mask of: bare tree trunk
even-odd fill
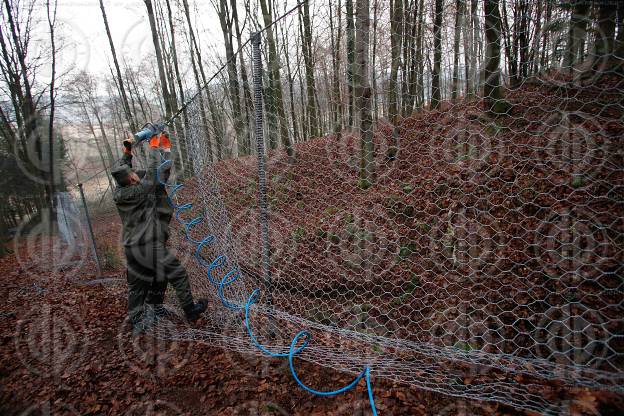
[[[236,64],[236,60],[234,56],[232,19],[231,18],[227,0],[219,0],[219,6],[217,9],[223,37],[226,55],[226,65],[228,77],[228,88],[229,96],[232,107],[232,117],[234,121],[234,129],[236,133],[236,137],[239,150],[242,154],[249,154],[250,144],[244,130],[241,107],[240,103],[238,75]]]
[[[542,22],[543,0],[537,0],[535,24],[535,29],[533,37],[533,42],[531,54],[531,62],[530,75],[532,76],[538,72],[539,57],[539,53],[538,48],[541,35],[542,26]]]
[[[595,52],[593,69],[597,72],[606,70],[610,65],[610,60],[614,51],[615,41],[615,33],[616,7],[615,7],[607,2],[600,2],[597,15],[598,25],[598,32],[595,40],[594,47]]]
[[[391,160],[395,159],[398,149],[398,126],[399,112],[398,76],[398,72],[400,63],[401,45],[403,34],[403,0],[390,0],[390,6],[391,32],[390,36],[391,44],[391,67],[389,83],[389,119],[393,127],[391,143],[386,156]]]
[[[541,50],[542,52],[540,60],[540,66],[543,70],[547,66],[548,60],[548,53],[549,37],[550,31],[546,30],[543,33],[542,43]],[[552,9],[553,7],[552,2],[548,1],[546,3],[546,16],[545,18],[546,22],[551,21],[552,13]]]
[[[620,74],[624,72],[624,3],[619,1],[617,8],[617,36],[615,44],[614,52],[614,56],[616,61],[616,69]]]
[[[302,24],[302,49],[305,68],[307,106],[309,129],[308,129],[310,137],[317,137],[319,133],[318,111],[316,106],[315,91],[314,64],[312,54],[312,33],[309,8],[309,2],[305,1],[300,8],[300,21]]]
[[[331,36],[332,56],[333,82],[332,91],[333,89],[332,100],[333,104],[332,111],[334,115],[334,131],[336,135],[340,135],[342,128],[342,101],[340,91],[340,77],[339,79],[340,63],[341,17],[341,0],[338,0],[336,7],[336,13],[338,17],[338,21],[334,30],[333,22],[332,3],[335,0],[328,0],[328,4],[330,13],[330,26]],[[336,32],[334,37],[334,31]]]
[[[165,71],[163,57],[158,35],[152,3],[152,0],[144,0],[147,10],[152,37],[153,44],[155,49],[157,65],[160,81],[162,94],[165,107],[165,118],[168,119],[175,113],[174,97],[171,96],[168,85],[166,72]]]
[[[424,43],[424,0],[420,0],[418,15],[419,13],[418,24],[418,41],[416,57],[416,77],[417,81],[415,84],[416,89],[415,94],[417,106],[420,110],[424,104],[424,61],[423,57]]]
[[[186,100],[182,83],[182,77],[179,69],[174,25],[172,12],[170,4],[170,0],[166,0],[166,5],[168,17],[169,28],[171,39],[171,44],[172,62],[175,73],[180,99],[180,103],[184,106]],[[180,156],[182,160],[182,166],[185,166],[185,164],[189,159],[187,147],[187,136],[186,132],[189,126],[189,120],[186,108],[182,109],[182,115],[184,122],[184,133],[178,137],[178,148]],[[172,89],[175,90],[175,89],[172,82]]]
[[[354,114],[355,110],[354,107],[355,103],[354,90],[355,48],[355,34],[354,17],[353,0],[346,0],[346,31],[347,63],[347,69],[346,73],[347,77],[348,101],[348,124],[352,129],[354,125]]]
[[[270,93],[273,96],[280,126],[279,127],[280,135],[282,143],[285,147],[288,155],[292,160],[295,156],[293,147],[289,136],[286,117],[284,108],[281,81],[279,57],[277,51],[277,45],[274,36],[273,28],[269,28],[266,32],[269,52],[269,71]],[[267,4],[267,0],[260,0],[264,24],[268,27],[272,22],[272,16]]]
[[[517,30],[518,34],[519,52],[519,75],[522,79],[526,79],[528,77],[529,61],[529,30],[530,14],[529,3],[522,0],[519,4],[519,29]]]
[[[391,123],[396,124],[398,120],[399,111],[398,88],[398,73],[400,61],[401,44],[403,35],[402,29],[403,27],[403,0],[390,0],[390,21],[391,31],[390,35],[391,47],[391,66],[389,82],[389,118]]]
[[[288,37],[282,27],[282,36],[284,40],[284,47],[287,73],[289,89],[290,108],[292,123],[294,142],[297,143],[302,141],[301,135],[299,131],[299,127],[297,121],[295,107],[294,84],[294,77],[292,73],[290,60],[288,51],[289,45],[288,41]]]
[[[47,0],[46,5],[47,16],[51,47],[51,80],[49,88],[49,109],[50,107],[48,130],[48,145],[49,185],[48,198],[49,196],[49,234],[52,235],[53,233],[55,179],[54,166],[54,140],[55,136],[54,129],[55,107],[56,89],[55,90],[56,72],[56,53],[55,30],[57,10],[57,4],[56,0],[54,1],[53,12],[50,8],[50,1]]]
[[[464,15],[462,19],[464,23],[462,26],[463,43],[464,55],[464,66],[465,88],[465,96],[468,97],[470,89],[470,76],[471,72],[470,63],[471,58],[472,35],[469,17],[469,12],[467,4],[467,0],[463,0],[463,9]]]
[[[479,24],[477,12],[478,6],[478,0],[471,0],[471,22],[472,34],[471,38],[470,63],[471,73],[469,85],[469,96],[473,97],[478,89],[479,88],[478,83],[479,75],[477,66],[478,64],[477,53],[478,55],[477,46],[479,35]]]
[[[238,54],[239,58],[244,101],[245,106],[246,122],[248,129],[252,122],[253,106],[249,81],[246,68],[245,66],[244,55],[241,50],[242,46],[242,36],[239,24],[237,6],[237,0],[230,0],[230,5],[232,12],[232,17],[234,24],[238,48],[241,52]],[[249,145],[248,155],[252,153],[251,138],[251,130],[245,134],[248,136],[246,140]]]
[[[407,116],[413,107],[412,85],[413,77],[415,71],[413,67],[416,36],[416,17],[413,10],[417,7],[417,0],[404,0],[404,6],[403,31],[405,34],[402,43],[402,57],[400,66],[402,74],[401,85],[400,113],[403,117]]]
[[[505,113],[508,109],[508,105],[504,99],[500,79],[500,44],[501,22],[498,0],[485,0],[485,35],[487,42],[484,91],[484,97],[485,109],[488,113],[496,115]]]
[[[379,115],[378,103],[379,99],[378,97],[377,74],[377,45],[378,11],[379,7],[378,0],[373,0],[373,21],[372,19],[373,27],[372,52],[371,76],[372,82],[372,103],[374,115],[374,120],[379,120]]]
[[[196,41],[189,10],[188,0],[182,0],[184,10],[189,33],[189,44],[191,59],[191,63],[197,90],[201,91],[203,85],[205,88],[207,82],[203,68],[200,52]],[[211,136],[208,121],[206,117],[207,112],[205,106],[204,97],[201,92],[198,97],[202,125],[206,139],[206,144],[208,151],[208,158],[211,163],[214,159],[213,154]],[[220,148],[220,143],[221,139],[219,135],[218,125],[214,120],[214,114],[213,116],[213,131],[217,148]],[[200,82],[200,73],[203,83]]]
[[[375,181],[375,167],[374,162],[375,152],[373,140],[371,108],[371,95],[368,70],[369,66],[369,29],[370,25],[369,8],[369,0],[357,0],[356,9],[355,69],[355,92],[357,99],[357,107],[359,115],[360,129],[361,156],[360,161],[360,171],[358,184],[360,188],[365,189],[371,186]]]
[[[458,95],[459,87],[459,52],[461,32],[462,20],[463,14],[464,0],[456,0],[456,9],[454,31],[454,57],[453,66],[452,91],[452,98],[453,100],[457,99]]]
[[[438,109],[440,105],[441,95],[440,81],[441,63],[441,30],[443,10],[443,0],[435,0],[435,12],[433,32],[434,44],[434,62],[432,78],[431,107],[433,109]]]
[[[135,132],[137,129],[132,113],[129,106],[123,82],[123,78],[120,69],[114,45],[110,31],[106,14],[103,2],[103,0],[100,0],[99,2],[106,31],[113,59],[114,64],[117,74],[117,81],[119,85],[119,89],[121,96],[125,115],[130,127],[131,131]]]
[[[504,42],[505,54],[507,60],[509,77],[510,77],[512,87],[519,85],[517,54],[517,48],[514,47],[512,52],[512,44],[516,43],[512,38],[511,30],[508,25],[507,6],[506,8],[505,0],[503,0],[502,37]],[[517,40],[517,33],[514,33],[513,38]]]

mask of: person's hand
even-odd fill
[[[133,137],[130,137],[126,139],[123,141],[124,150],[123,148],[124,153],[129,154],[131,154],[133,145],[135,141]]]
[[[171,142],[166,133],[161,133],[157,135],[155,135],[150,139],[149,144],[150,148],[159,148],[163,150],[165,152],[170,152],[171,150]]]

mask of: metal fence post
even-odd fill
[[[272,282],[270,268],[270,249],[267,196],[266,190],[265,153],[263,129],[263,112],[262,89],[262,61],[260,49],[261,37],[260,32],[255,32],[252,37],[253,82],[254,88],[255,124],[255,132],[257,148],[258,172],[258,196],[259,214],[260,232],[262,247],[262,272],[267,298],[267,305],[272,309]]]
[[[101,274],[101,267],[99,259],[97,252],[97,248],[94,236],[94,234],[87,205],[83,189],[83,185],[81,182],[78,186],[80,193],[84,209],[92,246],[93,253],[96,264],[97,272],[98,276],[102,275]]]

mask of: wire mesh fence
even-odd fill
[[[252,43],[247,43],[182,112],[183,123],[174,125],[175,180],[185,184],[172,198],[175,204],[193,203],[193,209],[178,210],[178,228],[170,241],[190,273],[195,296],[212,298],[206,328],[191,327],[179,322],[161,322],[154,333],[178,339],[202,339],[242,352],[260,353],[240,319],[241,312],[221,307],[222,298],[240,307],[256,288],[261,293],[248,318],[255,340],[273,352],[288,352],[294,335],[305,327],[313,339],[297,357],[327,367],[356,374],[369,367],[373,375],[456,396],[507,403],[518,407],[556,415],[581,387],[622,393],[624,349],[622,341],[624,230],[622,130],[624,113],[621,45],[604,46],[617,37],[600,5],[560,8],[549,2],[511,6],[504,2],[435,2],[358,2],[341,15],[341,4],[307,2],[260,34],[261,60],[252,60]],[[106,239],[121,232],[106,177],[83,184],[96,238]],[[105,257],[118,248],[98,242],[98,254]],[[217,285],[230,272],[241,277],[225,285]],[[195,244],[209,234],[215,237],[211,244]],[[254,98],[254,86],[261,88],[262,95]],[[185,226],[194,217],[202,220]]]

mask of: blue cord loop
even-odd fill
[[[210,265],[208,267],[207,274],[210,282],[215,286],[219,284],[212,276],[212,271],[213,269],[222,267],[225,263],[227,259],[226,256],[218,256],[218,257],[214,259]]]
[[[282,353],[274,353],[268,350],[268,349],[258,342],[252,331],[249,319],[250,309],[251,305],[255,303],[258,298],[260,293],[260,289],[255,289],[249,297],[245,305],[245,325],[249,336],[253,344],[259,349],[266,354],[272,357],[288,357],[290,352]],[[308,344],[309,338],[306,338],[302,346],[300,346],[295,352],[296,355],[303,350]]]
[[[346,392],[352,388],[364,377],[368,367],[365,368],[355,379],[345,386],[339,389],[331,391],[321,391],[313,389],[305,385],[299,378],[294,367],[294,356],[297,350],[296,346],[299,340],[299,338],[304,337],[306,338],[305,342],[307,343],[311,336],[307,331],[303,330],[296,334],[291,343],[288,356],[291,373],[296,382],[305,390],[316,395],[323,396],[332,396]]]
[[[297,333],[292,340],[287,352],[272,352],[258,341],[251,328],[250,317],[251,306],[256,303],[260,295],[260,289],[255,289],[248,298],[244,305],[235,304],[226,299],[223,292],[225,287],[230,285],[240,278],[242,273],[237,269],[230,270],[219,280],[215,279],[212,272],[223,267],[226,263],[228,258],[224,255],[219,255],[211,263],[201,255],[202,249],[216,240],[215,235],[208,235],[201,240],[195,239],[190,235],[190,229],[204,220],[203,216],[185,220],[180,215],[185,211],[190,211],[193,207],[193,203],[185,203],[178,205],[174,202],[175,194],[184,186],[180,184],[167,184],[161,177],[161,170],[165,167],[172,164],[172,160],[166,160],[161,156],[162,162],[157,169],[156,176],[159,183],[170,190],[167,198],[170,205],[174,210],[176,220],[184,227],[186,239],[197,246],[193,255],[201,265],[207,269],[207,276],[212,285],[217,286],[217,293],[223,306],[231,310],[245,310],[244,324],[251,341],[258,349],[268,356],[288,358],[290,371],[294,379],[301,388],[313,394],[321,396],[334,396],[345,392],[353,388],[363,379],[366,383],[372,414],[377,416],[377,411],[375,406],[369,366],[364,367],[361,373],[354,378],[350,383],[338,389],[329,391],[319,391],[305,385],[298,376],[294,366],[294,357],[305,349],[311,340],[311,334],[304,330]]]
[[[219,283],[217,292],[220,299],[223,305],[228,308],[232,310],[238,310],[243,309],[243,306],[237,305],[230,302],[224,297],[223,292],[223,288],[228,285],[239,279],[241,273],[235,269],[228,271]]]
[[[203,267],[208,267],[210,263],[205,259],[201,256],[201,252],[204,246],[205,246],[211,243],[216,239],[213,235],[208,235],[198,244],[194,254],[195,257],[198,261]]]

